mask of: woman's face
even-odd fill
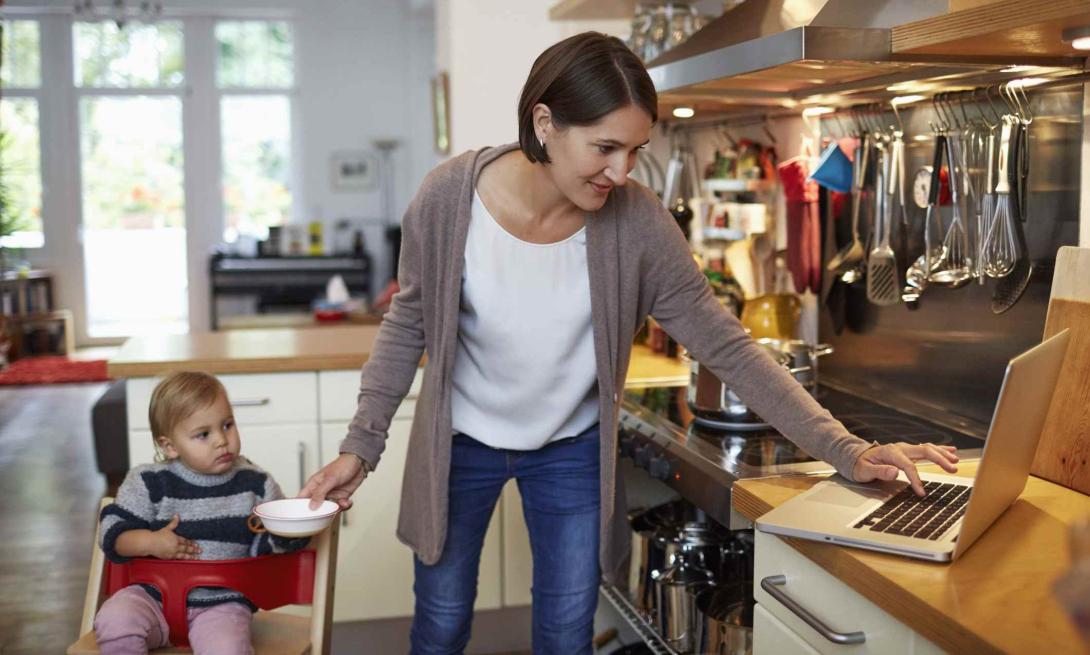
[[[539,137],[543,138],[551,163],[545,166],[557,187],[570,201],[584,211],[596,211],[602,207],[613,187],[623,186],[634,167],[638,151],[648,143],[653,122],[650,115],[635,105],[630,104],[606,115],[593,125],[559,128],[553,124],[547,107],[539,104],[535,112]]]

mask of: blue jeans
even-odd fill
[[[592,653],[593,619],[598,599],[599,569],[599,432],[597,424],[580,435],[551,443],[533,452],[495,449],[459,433],[453,437],[449,489],[448,531],[443,553],[436,565],[427,566],[414,557],[415,581],[415,610],[411,632],[412,655],[462,654],[469,640],[483,540],[501,489],[513,477],[519,486],[533,559],[532,608],[532,642],[534,655],[576,655]]]

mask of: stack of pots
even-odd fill
[[[691,504],[680,501],[630,516],[633,529],[632,555],[628,583],[629,598],[639,612],[673,650],[680,653],[743,653],[749,641],[739,633],[742,628],[748,633],[749,627],[736,625],[745,617],[726,600],[739,596],[735,590],[750,575],[752,538],[748,533],[733,533],[713,524],[697,520]],[[740,534],[749,538],[750,548],[739,538]]]

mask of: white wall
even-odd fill
[[[592,29],[626,38],[630,29],[630,20],[590,21],[549,21],[548,9],[556,0],[436,0],[436,60],[439,69],[448,71],[450,82],[451,132],[451,153],[455,155],[468,150],[517,140],[517,105],[520,92],[534,60],[544,49],[563,38]]]
[[[298,92],[295,103],[295,179],[293,221],[324,220],[328,242],[335,220],[346,217],[366,222],[365,235],[376,266],[376,287],[381,288],[391,267],[383,234],[385,223],[397,223],[421,179],[440,159],[433,151],[429,81],[435,69],[434,14],[429,2],[400,0],[167,0],[167,16],[288,17],[295,23]],[[48,231],[46,248],[26,253],[33,264],[59,272],[60,304],[80,310],[83,283],[81,265],[68,265],[77,256],[78,205],[71,200],[75,185],[62,179],[45,191],[55,197],[45,205],[61,209],[56,216],[46,215],[45,220],[64,227]],[[393,138],[402,141],[393,158],[395,183],[392,217],[383,216],[381,190],[358,193],[332,190],[329,157],[336,150],[372,149],[372,139]],[[189,285],[191,331],[207,330],[207,261],[204,254],[223,230],[217,212],[195,211],[189,218],[190,237],[199,250],[190,257]],[[9,0],[4,7],[14,12],[71,13],[70,0]],[[107,6],[107,0],[96,0],[96,5]]]

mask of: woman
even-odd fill
[[[482,541],[502,485],[511,477],[518,481],[533,554],[533,647],[535,653],[589,653],[599,577],[616,573],[629,543],[616,457],[617,412],[634,334],[650,314],[696,358],[731,385],[745,402],[786,436],[854,480],[891,479],[902,469],[922,495],[913,460],[928,459],[954,471],[954,450],[928,445],[871,445],[853,436],[763,352],[714,298],[675,222],[649,190],[626,179],[657,118],[657,94],[641,62],[616,38],[586,32],[557,43],[537,57],[518,105],[519,143],[462,154],[431,172],[404,216],[398,293],[381,327],[370,359],[363,367],[358,409],[338,458],[313,475],[299,495],[351,505],[350,496],[378,462],[392,415],[408,390],[423,354],[429,357],[409,442],[398,534],[414,550],[416,607],[411,634],[413,653],[460,653],[468,642]]]

